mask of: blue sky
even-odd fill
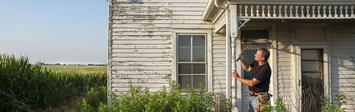
[[[28,57],[31,63],[39,62],[50,63],[77,63],[81,64],[96,63],[104,64],[107,63],[107,43],[108,15],[108,4],[106,0],[0,0],[0,54],[14,54],[17,58],[21,55]]]

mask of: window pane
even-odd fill
[[[312,80],[310,81],[321,79],[322,77],[320,73],[302,73],[302,79],[307,80]]]
[[[190,62],[191,60],[191,48],[189,47],[179,47],[178,54],[179,58],[179,62]]]
[[[179,46],[191,46],[191,36],[183,35],[179,35],[178,38]]]
[[[200,88],[200,82],[201,82],[203,89],[205,86],[204,87],[205,83],[205,75],[197,75],[193,76],[193,87],[196,88]]]
[[[244,60],[249,64],[250,64],[255,61],[255,55],[257,51],[258,50],[247,50],[244,54]],[[252,71],[247,72],[247,71],[244,70],[244,78],[246,79],[250,79],[251,75],[251,73]]]
[[[205,48],[203,47],[193,47],[193,61],[196,62],[205,62]]]
[[[191,64],[179,64],[179,71],[178,69],[180,75],[181,74],[192,74],[192,72],[191,67],[192,69]]]
[[[301,64],[302,67],[302,71],[320,71],[320,63],[317,61],[302,61]]]
[[[201,36],[193,36],[193,46],[205,46],[205,36],[203,35],[199,35]]]
[[[268,30],[242,30],[241,33],[241,38],[250,39],[267,39],[268,37]]]
[[[193,74],[205,74],[205,64],[194,64],[193,67]]]
[[[191,76],[179,76],[179,82],[181,89],[186,89],[188,84],[189,85],[190,85],[191,88]]]
[[[321,54],[322,50],[301,50],[301,59],[304,60],[319,60],[322,58],[318,56],[323,56]]]

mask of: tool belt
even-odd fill
[[[259,112],[263,112],[260,110],[262,110],[262,106],[269,104],[267,103],[270,102],[270,95],[272,98],[272,95],[266,92],[262,92],[256,93],[251,91],[250,94],[250,95],[254,96],[258,96],[258,101],[256,106],[256,110]]]

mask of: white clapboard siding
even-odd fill
[[[277,56],[278,57],[277,62],[278,78],[277,76],[278,82],[277,80],[278,86],[278,97],[282,97],[283,98],[283,102],[289,111],[290,110],[291,110],[293,105],[292,103],[291,94],[294,94],[292,90],[293,89],[292,82],[294,79],[292,72],[291,60],[291,56],[290,52],[293,50],[289,49],[291,45],[289,42],[291,40],[290,33],[290,26],[286,26],[284,25],[282,26],[276,26],[278,27],[276,32],[277,32],[278,45]]]
[[[330,49],[331,53],[331,79],[332,85],[331,83],[332,91],[332,96],[335,97],[335,94],[339,92],[343,92],[345,93],[347,98],[352,98],[355,94],[355,68],[354,64],[355,56],[355,45],[354,47],[355,39],[355,26],[353,26],[354,22],[353,21],[349,27],[349,23],[335,23],[331,24],[331,43],[332,45]],[[355,103],[353,99],[347,99],[347,104],[343,105],[343,108],[346,108],[347,111],[353,111],[355,108]]]
[[[211,23],[200,20],[208,0],[157,0],[141,0],[134,2],[130,0],[113,0],[110,6],[109,25],[109,52],[110,56],[109,61],[111,79],[108,80],[111,87],[111,91],[114,93],[127,92],[129,89],[128,81],[132,81],[132,85],[148,87],[152,91],[160,90],[163,85],[167,86],[172,80],[177,79],[172,77],[173,68],[172,63],[174,59],[173,54],[173,42],[174,29],[177,28],[181,31],[190,31],[196,29],[196,28],[209,30],[214,27]]]
[[[211,40],[213,41],[212,44],[213,48],[212,52],[213,58],[212,57],[213,65],[213,76],[214,74],[213,81],[213,86],[214,92],[218,92],[224,94],[225,94],[226,90],[225,91],[226,84],[225,82],[226,78],[225,74],[226,74],[226,53],[225,36],[217,34],[214,34],[214,38]]]

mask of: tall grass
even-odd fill
[[[42,69],[40,65],[30,65],[27,57],[21,57],[17,59],[12,55],[0,54],[0,100],[1,104],[0,107],[0,111],[31,111],[36,109],[45,108],[49,106],[54,106],[65,100],[81,95],[85,92],[87,88],[102,86],[107,84],[107,74],[69,74],[55,73],[50,70]]]

